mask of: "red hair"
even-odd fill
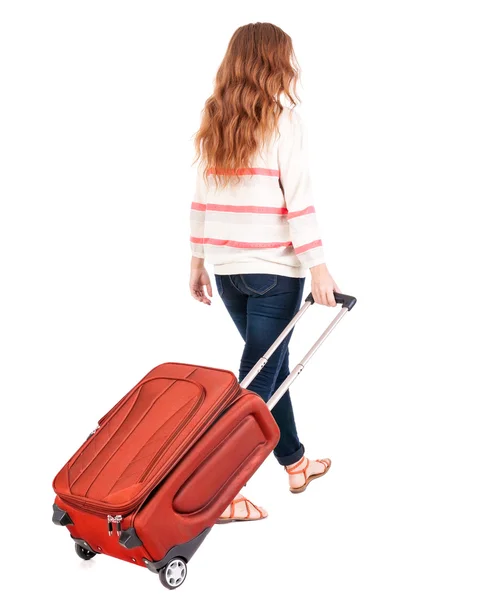
[[[224,186],[234,177],[239,178],[236,170],[251,167],[251,161],[269,136],[276,130],[278,119],[283,110],[281,98],[285,97],[294,107],[298,101],[296,87],[299,76],[299,69],[295,56],[291,38],[281,28],[269,23],[254,23],[243,26],[236,30],[230,41],[225,55],[216,75],[214,92],[207,100],[202,114],[201,125],[195,137],[196,159],[203,161],[205,178],[209,170],[215,174],[216,182]]]

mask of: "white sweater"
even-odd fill
[[[252,168],[239,170],[240,182],[218,190],[210,174],[206,185],[199,167],[195,196],[191,209],[191,242],[192,254],[214,265],[214,273],[219,274],[267,273],[295,277],[304,277],[307,269],[324,262],[323,251],[311,192],[304,127],[298,114],[293,110],[285,109],[279,120],[278,131],[255,159]]]

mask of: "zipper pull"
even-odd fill
[[[121,535],[122,529],[121,525],[122,517],[121,515],[117,515],[115,518],[116,526],[117,524],[116,532],[118,537],[122,536]]]
[[[110,537],[113,533],[113,524],[116,523],[116,532],[118,537],[120,537],[122,530],[121,522],[123,518],[121,515],[111,516],[113,515],[109,515],[107,516],[108,528],[108,533]]]
[[[111,536],[113,532],[113,517],[110,515],[107,516],[108,526],[108,535]]]

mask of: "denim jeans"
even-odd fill
[[[268,349],[299,309],[303,293],[305,279],[266,274],[245,274],[241,275],[215,275],[218,292],[245,343],[239,370],[239,382],[243,379],[254,365]],[[288,390],[271,412],[280,428],[280,439],[274,451],[275,456],[281,465],[288,466],[300,460],[304,454],[304,448],[298,437],[290,395]],[[289,357],[288,346],[292,331],[268,361],[266,365],[249,386],[250,390],[259,394],[266,402],[289,374]]]

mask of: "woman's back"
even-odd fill
[[[251,166],[235,170],[240,179],[223,186],[217,184],[216,176],[231,174],[226,170],[208,169],[206,178],[201,167],[198,173],[196,191],[191,213],[191,241],[193,254],[212,263],[216,274],[257,273],[269,273],[294,277],[304,277],[306,269],[325,262],[311,194],[302,121],[295,111],[285,108],[277,121],[277,129],[268,139],[262,150],[254,155]]]

